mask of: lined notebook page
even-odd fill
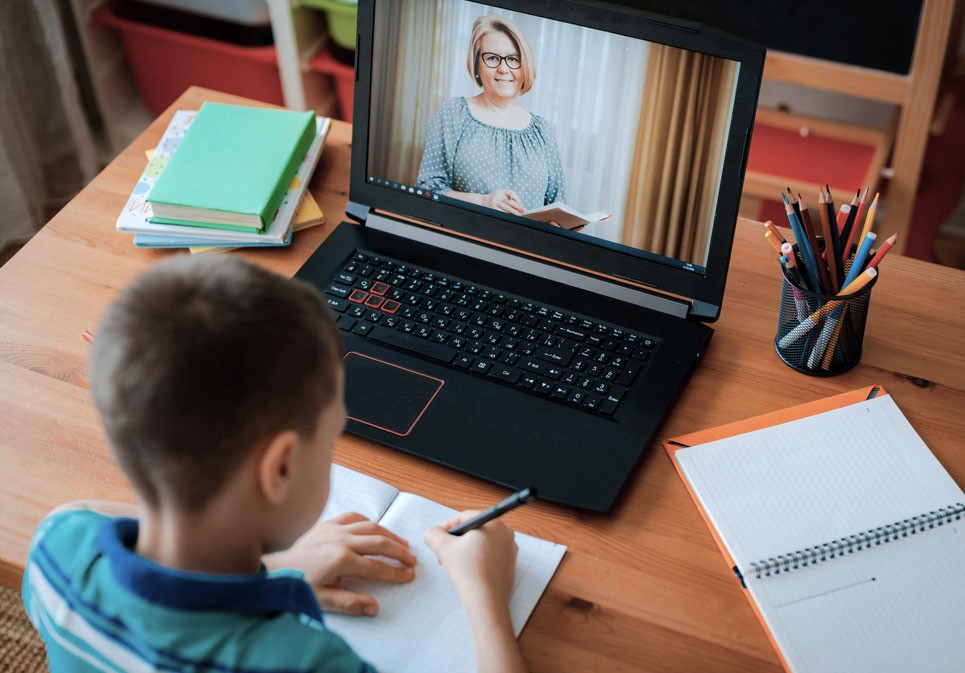
[[[890,396],[885,396],[777,426],[677,451],[674,456],[735,561],[741,569],[756,561],[827,542],[963,501],[963,494],[905,418]]]
[[[333,613],[325,613],[325,624],[345,639],[356,652],[383,673],[425,673],[475,670],[472,634],[458,595],[433,553],[422,541],[424,531],[451,518],[457,511],[426,499],[409,493],[399,493],[381,518],[380,524],[409,541],[412,552],[417,556],[416,579],[404,585],[387,584],[345,579],[340,586],[372,595],[379,601],[380,614],[373,618],[346,616]],[[516,532],[515,537],[518,547],[515,579],[509,607],[515,631],[518,636],[563,557],[566,547]],[[389,485],[364,475],[360,480],[341,470],[333,475],[333,502],[341,506],[360,496],[364,505],[368,500],[365,495],[341,493],[343,488],[352,488],[359,492],[372,487],[382,490]],[[326,508],[325,517],[339,512]]]

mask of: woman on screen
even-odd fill
[[[496,15],[486,15],[475,20],[469,46],[467,65],[470,75],[482,91],[472,98],[456,97],[445,101],[429,123],[418,178],[419,187],[476,204],[517,215],[546,204],[565,200],[562,165],[553,126],[545,119],[526,110],[518,104],[517,98],[532,89],[536,74],[532,50],[527,39],[510,20]]]

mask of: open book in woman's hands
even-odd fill
[[[588,214],[584,214],[562,202],[555,202],[525,212],[524,217],[548,223],[554,223],[565,229],[574,229],[585,225],[589,223],[608,219],[613,216],[605,211]]]

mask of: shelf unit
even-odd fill
[[[321,115],[351,120],[351,95],[347,94],[354,79],[354,68],[333,59],[326,51],[327,30],[324,11],[299,4],[290,0],[266,0],[275,42],[276,61],[284,103],[289,108],[300,110],[314,110]],[[104,126],[106,146],[104,151],[107,159],[114,156],[146,128],[153,118],[139,97],[135,80],[119,36],[116,31],[95,21],[92,16],[106,0],[68,0],[91,79],[91,83]]]
[[[827,120],[797,118],[777,111],[759,110],[751,152],[755,153],[754,143],[758,135],[776,144],[767,148],[768,152],[783,152],[790,156],[796,151],[811,151],[811,147],[829,148],[837,141],[839,149],[816,157],[808,155],[806,163],[845,161],[849,150],[848,142],[857,142],[867,147],[854,158],[865,163],[852,171],[852,175],[864,178],[862,183],[831,185],[836,203],[848,203],[858,187],[867,185],[874,188],[882,177],[888,178],[887,190],[875,229],[886,234],[899,233],[894,252],[902,253],[910,232],[912,210],[919,183],[931,119],[957,1],[924,0],[922,7],[910,72],[904,75],[774,51],[767,53],[763,78],[886,103],[895,106],[896,115],[884,131],[851,127]],[[760,162],[749,161],[744,194],[751,198],[775,199],[788,184],[797,185],[808,200],[816,200],[817,184],[801,172],[804,167],[795,166],[792,173],[760,169]],[[825,141],[806,148],[808,138],[779,137],[774,128],[815,133]]]

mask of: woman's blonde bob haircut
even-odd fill
[[[481,41],[484,35],[496,32],[501,32],[507,35],[515,46],[520,56],[521,66],[518,72],[522,73],[520,95],[527,93],[532,87],[536,77],[536,72],[532,49],[526,37],[514,23],[508,19],[494,14],[489,14],[477,18],[474,23],[469,45],[467,67],[470,75],[476,84],[481,86],[481,80],[478,74],[478,67],[481,50]]]

